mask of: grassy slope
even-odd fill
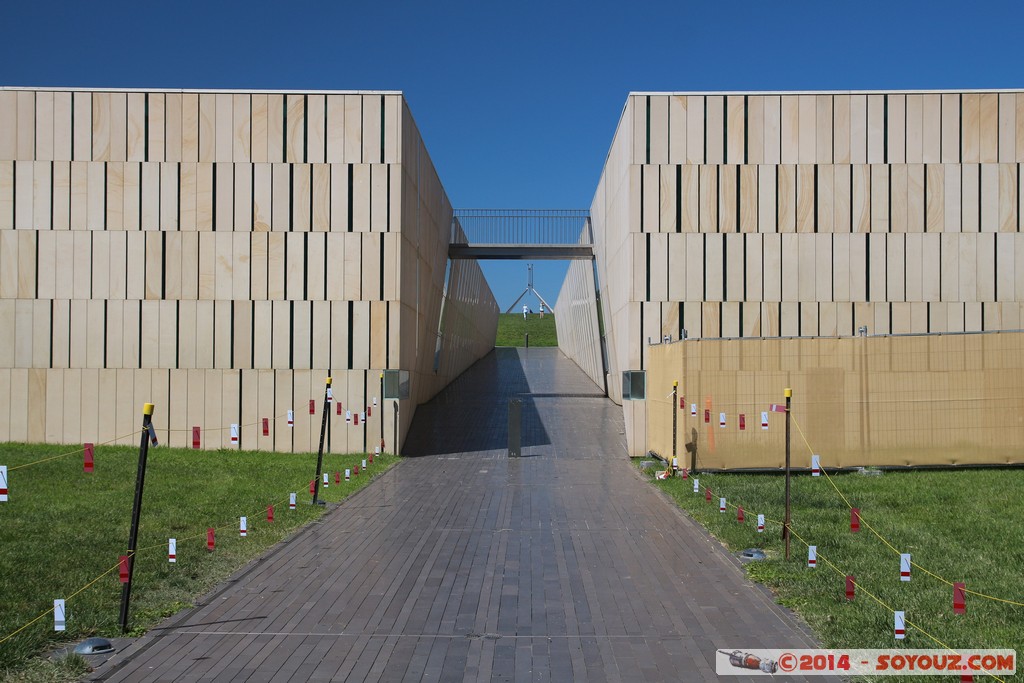
[[[542,320],[536,312],[524,320],[522,313],[504,314],[499,315],[497,334],[495,346],[525,346],[525,335],[529,332],[529,343],[531,347],[538,346],[558,346],[554,316],[548,312]]]
[[[784,478],[776,475],[713,474],[699,476],[702,492],[694,495],[692,479],[660,481],[656,484],[733,551],[753,546],[767,549],[768,560],[747,565],[751,576],[773,588],[781,603],[798,610],[827,646],[854,648],[895,648],[892,614],[860,590],[852,603],[845,600],[845,579],[820,559],[824,556],[893,609],[906,611],[906,618],[951,647],[1014,648],[1024,652],[1024,608],[967,594],[967,614],[952,614],[952,588],[913,568],[911,583],[899,581],[899,557],[863,525],[859,533],[850,532],[850,510],[824,477],[797,476],[792,480],[793,530],[819,549],[818,569],[807,568],[807,546],[793,537],[790,562],[784,561],[780,526],[769,524],[761,535],[754,526],[758,512],[775,521],[784,518]],[[1024,484],[1024,470],[921,471],[889,473],[874,478],[855,474],[833,475],[833,482],[862,513],[864,519],[901,552],[910,552],[914,562],[950,581],[965,581],[968,589],[1024,603],[1024,585],[1020,581],[1020,567],[1024,565],[1024,498],[1018,494]],[[935,648],[940,646],[917,629],[910,628],[901,648]],[[746,524],[738,524],[735,507],[719,513],[718,497],[745,508]],[[705,503],[704,486],[712,487],[713,502]],[[1007,680],[1023,680],[1020,674]]]
[[[189,604],[249,560],[324,512],[310,505],[309,484],[315,473],[316,455],[199,451],[164,448],[150,450],[133,586],[131,625],[136,632]],[[10,502],[0,504],[0,582],[0,639],[52,607],[53,598],[70,598],[71,594],[117,564],[126,549],[137,466],[137,447],[97,447],[94,474],[83,474],[81,453],[9,472]],[[91,635],[116,635],[121,587],[116,569],[67,603],[68,629],[61,641]],[[0,670],[23,667],[29,657],[56,641],[51,613],[0,646]],[[66,446],[6,444],[0,444],[0,463],[12,467],[73,450]],[[336,502],[357,490],[397,461],[392,455],[376,459],[368,474],[330,487],[320,493],[329,502]],[[365,456],[325,455],[325,472],[351,468]],[[167,538],[177,537],[177,564],[167,563]],[[206,527],[216,527],[216,552],[206,552]],[[248,537],[239,537],[239,516],[248,516]],[[289,492],[298,493],[297,510],[288,511]],[[266,522],[266,507],[275,505],[275,523]]]

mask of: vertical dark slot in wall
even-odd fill
[[[383,235],[380,236],[379,243],[379,299],[384,302],[385,299],[385,249]]]
[[[923,164],[923,213],[922,220],[923,232],[928,232],[928,172],[927,174],[928,164]]]
[[[681,232],[682,197],[682,164],[676,166],[676,227],[675,232]]]
[[[303,95],[303,101],[304,105],[303,112],[303,154],[302,159],[303,163],[307,163],[309,158],[308,154],[309,112],[308,95]]]
[[[295,346],[294,342],[295,336],[295,301],[291,300],[289,303],[289,354],[289,369],[294,369],[294,354]]]
[[[289,179],[289,196],[288,205],[289,209],[288,222],[288,231],[290,232],[294,231],[294,171],[295,167],[293,163],[288,165]]]
[[[287,138],[288,126],[287,113],[288,105],[287,96],[282,94],[283,101],[282,112],[282,138],[281,142],[282,146],[282,161],[286,162],[288,161],[287,154]]]
[[[217,204],[217,170],[218,164],[214,163],[212,165],[212,205],[213,209],[212,214],[212,230],[217,232],[217,217],[218,211],[216,210]],[[140,201],[139,206],[142,206],[141,190],[142,184],[140,181]]]
[[[235,310],[236,302],[233,298],[230,302],[229,310],[230,318],[230,338],[229,367],[233,369],[236,368],[235,349],[235,335],[236,331],[234,322],[236,319]]]
[[[143,347],[143,330],[142,301],[133,302],[138,305],[138,349],[139,349],[137,357],[138,365],[138,369],[142,369]],[[214,326],[214,348],[216,348],[216,326]]]
[[[749,164],[749,111],[748,107],[749,103],[749,96],[744,95],[744,147],[743,164]]]
[[[702,301],[707,301],[707,249],[706,234],[702,240],[702,259],[703,267],[702,290]]]
[[[814,164],[813,169],[813,233],[819,233],[819,168],[818,164]]]
[[[645,222],[645,203],[643,199],[645,191],[645,174],[643,169],[640,169],[639,175],[640,177],[640,194],[641,200],[639,203],[639,210],[640,214],[639,219],[641,232],[644,232]]]
[[[735,213],[736,231],[737,233],[741,232],[741,166],[737,164],[735,172],[736,176],[735,185]]]
[[[651,235],[649,232],[646,236],[645,244],[646,246],[646,288],[645,301],[650,302],[651,300]]]
[[[702,160],[705,164],[707,161],[707,137],[708,133],[707,128],[707,101],[705,96],[702,100],[703,128],[703,155]]]
[[[178,190],[176,193],[176,223],[180,231],[181,227],[181,164],[179,161],[176,165],[177,185]],[[251,178],[255,174],[250,174]]]
[[[678,312],[677,316],[678,324],[678,339],[681,340],[684,338],[683,333],[684,327],[684,323],[683,302],[678,302]]]
[[[256,338],[255,332],[256,328],[254,323],[249,326],[250,334],[250,351],[249,368],[256,368],[255,362]],[[250,311],[250,320],[255,321],[255,301],[251,300],[248,303]]]
[[[353,232],[353,189],[354,185],[353,168],[353,164],[348,164],[347,169],[348,177],[347,182],[348,186],[347,209],[347,232]]]
[[[978,214],[977,219],[979,228],[979,232],[982,228],[982,203],[981,199],[984,195],[982,193],[982,178],[981,167],[979,163],[978,182],[978,192],[977,196],[979,197],[978,206]],[[996,192],[998,197],[998,186]],[[998,221],[998,214],[997,219]]]
[[[743,290],[741,300],[741,326],[742,324],[742,302],[747,299],[748,284],[747,275],[748,241],[749,235],[744,234],[742,242],[743,250],[743,256],[742,260],[743,264]]]
[[[798,301],[797,304],[797,327],[798,325],[797,334],[798,337],[802,336],[803,331],[802,328],[802,308],[803,302]]]
[[[645,159],[645,164],[650,164],[651,152],[651,109],[650,96],[645,96],[646,109],[646,136]]]
[[[39,298],[39,273],[40,269],[39,252],[39,231],[37,230],[34,235],[34,272],[33,297],[37,299]],[[91,287],[90,289],[90,297],[92,296]],[[52,214],[51,216],[51,226],[52,224]],[[90,259],[93,257],[90,254]],[[90,262],[93,263],[91,259]]]
[[[959,105],[957,113],[958,123],[959,142],[958,145],[958,163],[962,164],[963,160],[963,119],[962,115],[963,109],[963,95],[959,94]]]
[[[870,243],[871,233],[865,233],[865,278],[866,290],[865,301],[871,302],[871,256]]]
[[[646,330],[644,320],[645,307],[642,302],[639,305],[639,313],[640,323],[638,332],[641,336],[641,349],[646,341],[643,338]],[[647,355],[641,352],[640,357],[640,370],[644,370],[644,357]]]
[[[385,342],[385,348],[384,365],[385,369],[390,369],[390,333],[384,335],[385,337],[384,344]],[[385,310],[386,320],[389,329],[390,319],[390,302],[385,302]],[[381,409],[383,413],[383,396],[381,399]]]
[[[310,273],[309,266],[309,232],[303,232],[303,273],[306,274]],[[303,276],[303,301],[308,301],[309,298],[308,293],[309,280],[308,276]]]
[[[165,300],[167,297],[167,241],[167,231],[160,231],[161,239],[161,300]]]
[[[721,211],[721,198],[722,178],[724,166],[720,164],[715,166],[716,170],[715,203],[717,218],[716,224],[714,227],[715,232],[721,232],[722,228],[721,227],[724,221],[723,211]]]
[[[729,301],[728,282],[728,241],[723,235],[722,244],[722,292],[723,294],[722,301]]]
[[[354,333],[353,325],[354,311],[354,301],[348,301],[348,312],[347,310],[348,319],[347,332],[348,330],[347,361],[347,369],[353,369],[354,353],[353,349]]]
[[[147,92],[144,99],[144,161],[149,161],[150,152],[149,147],[149,95],[151,95]]]
[[[55,301],[51,299],[50,302],[50,313],[49,320],[50,330],[54,330],[54,322],[55,316],[54,309]],[[48,368],[54,368],[53,359],[53,344],[52,337],[49,347],[49,357]],[[105,346],[104,352],[106,355],[106,344]],[[106,357],[104,365],[106,366]]]
[[[722,163],[728,163],[729,158],[728,151],[729,136],[728,133],[728,119],[729,113],[728,100],[728,96],[723,96],[723,128],[722,132],[723,136],[723,156]]]
[[[75,143],[75,116],[74,93],[71,93],[71,106],[70,111],[71,129],[71,133],[70,137],[71,141],[71,152],[70,157],[72,160],[76,160],[74,155]],[[52,181],[51,183],[51,189],[53,186]]]
[[[888,153],[889,137],[888,133],[889,123],[889,115],[888,117],[889,107],[888,94],[883,96],[883,163],[889,164]]]
[[[384,163],[385,159],[385,127],[386,123],[385,108],[385,96],[381,94],[380,99],[380,158],[379,163]]]

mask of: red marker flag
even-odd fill
[[[315,489],[316,479],[312,480],[309,486],[309,491],[310,495],[315,493]]]
[[[366,417],[372,416],[372,407],[370,406],[366,406],[365,413]]]
[[[705,408],[704,415],[704,422],[709,424],[710,422],[710,410],[706,409]]]
[[[315,400],[310,398],[309,403],[309,414],[311,415],[315,415],[316,407]]]
[[[711,487],[705,488],[706,492],[706,502],[711,502],[712,498],[712,492],[710,488]]]
[[[859,508],[851,508],[850,523],[850,532],[860,532],[860,513]]]
[[[353,466],[353,476],[358,476],[359,474],[359,466],[358,464]]]
[[[745,414],[739,414],[739,429],[742,431],[746,430],[745,429]]]
[[[129,577],[129,559],[127,555],[122,555],[119,559],[119,577],[120,583],[128,583]]]
[[[354,426],[358,426],[360,421],[360,415],[357,411],[356,413],[353,413],[353,424]]]
[[[274,522],[274,506],[272,505],[267,507],[267,521],[271,523]]]
[[[853,602],[855,594],[855,575],[846,575],[846,587],[845,591],[846,595],[846,599]]]
[[[341,401],[337,401],[339,402],[336,402],[336,415],[341,416],[343,410],[343,406]]]
[[[198,426],[193,426],[192,431],[192,445],[193,449],[199,449],[201,446],[201,428]]]
[[[215,528],[207,528],[207,550],[210,552],[214,551],[215,545]]]
[[[786,412],[786,408],[785,404],[771,404],[769,408],[769,412],[779,412],[784,413]]]
[[[685,397],[680,396],[682,397],[679,397],[679,409],[684,411],[685,407]]]
[[[738,507],[737,516],[737,521],[740,523],[744,523],[745,520],[743,507],[741,506]]]
[[[269,419],[265,417],[262,420],[262,433],[264,437],[269,437]]]
[[[681,474],[683,480],[688,479],[688,470],[685,466],[681,470]]]
[[[335,478],[335,482],[336,484],[340,484],[340,472],[336,470],[334,474]]]
[[[84,472],[91,473],[94,471],[94,443],[84,443]]]
[[[953,604],[954,614],[965,614],[965,598],[966,590],[964,582],[954,582],[953,587]]]

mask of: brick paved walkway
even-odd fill
[[[714,681],[715,648],[813,647],[813,642],[760,588],[752,587],[734,563],[699,528],[635,475],[624,455],[621,412],[557,349],[500,349],[485,358],[429,404],[420,408],[406,449],[410,457],[305,530],[237,574],[193,609],[170,619],[94,673],[91,680],[130,681],[436,681]],[[507,402],[511,395],[524,395],[524,458],[505,457]]]

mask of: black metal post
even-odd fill
[[[384,386],[384,373],[381,371],[379,378],[380,413],[379,417],[380,421],[380,434],[381,440],[380,444],[381,448],[381,455],[383,455],[385,450],[384,433],[384,422],[383,418],[384,406],[383,402],[384,400],[383,394]]]
[[[678,396],[678,381],[674,381],[672,395],[672,455],[671,470],[674,477],[677,464],[677,426],[678,410],[677,406]]]
[[[332,377],[327,377],[326,382],[321,429],[319,443],[316,473],[312,504],[319,504],[319,492],[321,485],[321,477],[325,435],[331,405],[331,395]]]
[[[529,332],[525,333],[525,348],[529,348]]]
[[[393,452],[395,455],[399,455],[399,445],[397,436],[400,412],[400,405],[398,400],[394,400],[394,410],[393,439]]]
[[[137,546],[138,533],[150,435],[150,428],[154,405],[150,403],[145,403],[143,409],[143,419],[139,451],[139,457],[135,492],[128,545],[128,581],[123,585],[120,609],[120,624],[122,633],[126,633],[128,629],[128,619],[134,564],[134,558]]]
[[[785,512],[783,534],[785,545],[785,559],[789,561],[790,555],[790,532],[791,510],[790,500],[791,480],[790,438],[791,418],[791,414],[790,410],[791,406],[792,392],[791,388],[785,388],[786,408],[785,449]]]

